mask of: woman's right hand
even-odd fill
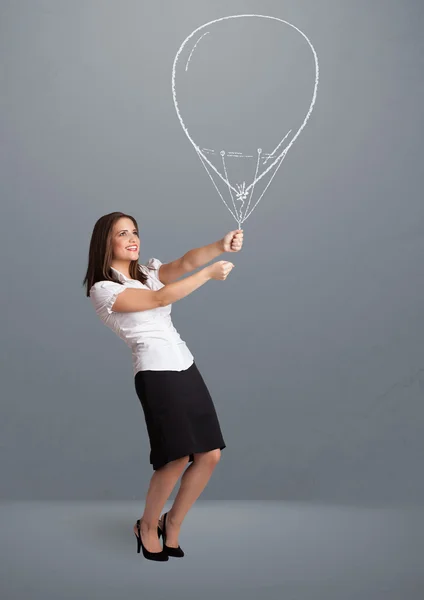
[[[216,280],[225,280],[232,269],[235,265],[229,261],[221,260],[212,264],[205,268],[209,277]]]

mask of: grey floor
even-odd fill
[[[184,523],[179,542],[187,555],[183,558],[171,558],[166,563],[155,563],[136,553],[136,541],[132,528],[140,513],[141,503],[127,502],[71,502],[2,502],[0,506],[0,522],[2,537],[0,561],[1,600],[53,600],[132,599],[136,598],[173,599],[216,599],[219,594],[226,600],[234,598],[304,600],[422,600],[424,596],[424,510],[413,508],[389,509],[324,506],[262,502],[203,502],[199,500],[190,511]]]

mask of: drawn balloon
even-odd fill
[[[264,195],[289,151],[308,121],[315,103],[319,77],[318,57],[312,43],[301,30],[285,20],[276,17],[250,14],[223,17],[209,22],[192,31],[183,42],[175,55],[172,71],[172,94],[177,115],[183,130],[196,152],[219,196],[236,221],[239,227],[250,215]]]

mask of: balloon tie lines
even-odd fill
[[[202,163],[214,186],[216,190],[221,198],[223,202],[234,218],[239,224],[239,228],[240,226],[240,219],[238,215],[236,216],[233,212],[229,207],[225,201],[212,176],[208,169],[204,160],[201,152],[197,151],[198,156]]]
[[[196,47],[200,41],[203,37],[210,33],[211,32],[206,32],[198,39],[191,52],[188,59],[186,65],[185,70],[187,73],[189,63],[193,53]]]
[[[234,197],[232,191],[232,186],[230,185],[226,166],[225,159],[225,149],[220,152],[222,159],[223,167],[224,169],[225,179],[228,185],[229,192],[231,197],[235,212],[236,212],[238,221],[241,218],[238,214],[234,199]],[[235,190],[236,194],[239,193],[237,192],[239,191]]]
[[[262,149],[260,148],[259,147],[257,152],[258,154],[256,169],[254,180],[253,184],[254,183],[255,184],[259,167],[260,159],[262,153]],[[249,201],[246,210],[245,214],[248,212],[251,200],[254,192],[254,188],[255,186],[253,185],[249,198]],[[245,193],[247,194],[248,193],[244,190]]]
[[[261,195],[255,204],[252,209],[248,214],[244,216],[241,222],[244,222],[253,211],[267,190],[277,172],[283,161],[287,153],[288,149],[287,147],[284,152],[281,156],[278,164],[268,183],[263,191]]]
[[[264,166],[269,159],[270,158],[274,156],[276,152],[280,147],[286,139],[291,132],[293,130],[291,129],[281,141],[269,156],[264,160],[263,164]]]
[[[240,215],[241,217],[243,206],[244,206],[244,202],[247,196],[247,194],[245,191],[246,184],[244,181],[243,184],[237,184],[238,191],[237,196],[237,200],[241,202],[240,211]]]

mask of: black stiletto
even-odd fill
[[[158,525],[158,530],[159,538],[162,534],[163,542],[163,551],[167,553],[169,556],[176,557],[184,557],[184,552],[179,545],[178,548],[166,546],[166,518],[168,513],[165,513],[163,519],[163,531]]]
[[[163,549],[159,552],[151,552],[147,550],[143,544],[141,537],[140,526],[140,519],[137,519],[137,525],[138,535],[134,532],[137,539],[137,553],[140,553],[140,548],[142,548],[143,555],[146,559],[158,561],[165,561],[170,560],[165,550]],[[159,531],[158,533],[159,536]],[[159,526],[158,529],[159,530]]]

